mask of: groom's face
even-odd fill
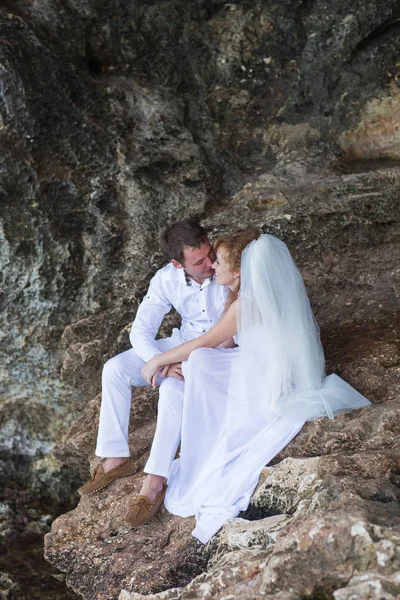
[[[184,259],[182,265],[173,263],[181,268],[183,267],[188,275],[200,283],[201,283],[207,278],[211,277],[214,273],[212,266],[215,259],[215,253],[209,241],[207,240],[198,248],[185,247],[183,253]]]

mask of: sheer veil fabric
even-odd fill
[[[229,519],[246,509],[263,467],[279,453],[301,429],[305,421],[325,416],[331,418],[345,411],[366,406],[370,402],[337,375],[325,376],[323,351],[316,322],[313,315],[302,278],[285,244],[272,235],[262,235],[247,246],[242,255],[241,286],[238,304],[238,349],[202,349],[194,351],[183,367],[185,385],[180,458],[174,461],[169,476],[165,505],[170,512],[184,517],[196,515],[196,527],[193,534],[204,543]]]
[[[313,314],[302,277],[293,260],[286,245],[274,236],[265,234],[247,246],[242,255],[242,277],[238,318],[239,344],[242,354],[243,365],[239,372],[232,374],[232,389],[239,389],[250,402],[250,397],[262,404],[266,414],[281,415],[288,419],[309,421],[325,416],[330,418],[349,409],[362,407],[370,402],[335,375],[325,377],[325,362],[318,327]]]

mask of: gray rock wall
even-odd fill
[[[345,374],[359,389],[378,401],[397,394],[398,359],[395,332],[398,326],[400,92],[399,87],[400,1],[390,0],[375,2],[286,0],[282,2],[194,0],[141,1],[81,0],[3,0],[0,4],[0,207],[1,322],[0,477],[7,483],[10,478],[9,461],[18,458],[21,469],[14,483],[44,457],[76,418],[98,392],[102,362],[127,346],[127,329],[151,274],[162,263],[157,236],[166,223],[191,215],[201,217],[213,236],[252,223],[287,240],[302,270],[323,332],[329,368]],[[86,441],[80,450],[72,443],[59,449],[58,454],[82,473],[88,472],[84,456],[93,442]],[[151,428],[134,449],[138,455],[149,443]],[[155,398],[149,402],[148,420],[154,419]],[[66,496],[75,484],[67,478]]]

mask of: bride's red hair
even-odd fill
[[[216,240],[214,244],[214,249],[217,253],[218,250],[223,251],[224,259],[232,273],[238,274],[238,286],[234,292],[230,290],[226,303],[225,310],[237,299],[240,288],[240,279],[241,257],[244,250],[248,244],[260,237],[261,233],[260,231],[254,228],[250,228],[246,229],[242,229]]]

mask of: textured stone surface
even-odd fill
[[[252,502],[269,510],[289,510],[293,516],[278,515],[257,521],[234,520],[226,524],[219,538],[207,573],[200,575],[187,586],[145,597],[155,600],[202,598],[267,598],[296,599],[307,597],[350,599],[353,593],[360,594],[354,598],[378,598],[379,590],[392,595],[397,591],[400,554],[399,487],[390,482],[391,473],[399,470],[399,453],[382,455],[380,461],[368,454],[349,457],[298,459],[288,459],[279,464],[261,486]],[[146,596],[124,590],[118,600],[138,600]]]
[[[398,357],[399,203],[398,149],[399,3],[395,0],[366,3],[359,0],[336,0],[332,2],[175,0],[161,1],[3,0],[0,9],[0,254],[2,326],[0,334],[0,460],[7,484],[1,493],[1,528],[7,539],[20,533],[17,524],[27,517],[42,534],[48,526],[37,526],[41,519],[67,508],[62,499],[72,502],[76,478],[45,458],[56,440],[58,455],[81,480],[88,476],[87,454],[92,465],[101,365],[108,357],[127,347],[127,329],[152,272],[162,264],[157,239],[161,226],[186,215],[201,216],[214,235],[248,224],[257,224],[287,241],[302,270],[321,327],[330,370],[335,370],[374,401],[373,411],[308,426],[277,459],[388,451],[396,446],[400,362]],[[131,450],[143,463],[154,427],[156,396],[138,393],[132,418]],[[3,564],[0,588],[14,597],[24,569],[15,575]],[[385,593],[392,593],[390,574],[379,579]],[[46,508],[28,515],[39,494]],[[250,565],[240,571],[251,594]],[[186,576],[166,576],[164,586]],[[274,598],[283,598],[292,592],[279,590]]]
[[[43,536],[49,531],[52,520],[61,512],[65,512],[76,503],[75,488],[79,481],[70,468],[66,468],[49,455],[33,462],[30,457],[7,456],[3,453],[0,460],[0,578],[0,598],[10,600],[26,600],[28,597],[33,600],[71,600],[77,596],[65,587],[65,576],[43,561]]]
[[[400,576],[398,572],[392,576],[387,577],[376,573],[368,573],[351,579],[347,588],[334,591],[334,600],[397,600],[400,593]]]
[[[68,583],[78,593],[89,598],[115,598],[123,587],[153,591],[167,586],[171,587],[182,580],[190,581],[191,576],[197,574],[201,568],[201,552],[190,536],[190,532],[193,527],[193,519],[182,520],[167,514],[165,510],[143,529],[135,530],[123,524],[123,519],[127,512],[129,504],[139,489],[142,475],[119,480],[100,494],[84,497],[81,501],[77,509],[60,517],[54,522],[51,536],[46,537],[46,559],[69,574]]]
[[[399,127],[400,113],[400,95],[398,91],[397,86],[393,86],[390,94],[381,98],[371,100],[367,105],[356,128],[343,134],[340,140],[341,146],[349,158],[357,159],[389,159],[398,160],[400,157],[399,149],[400,145],[400,131]]]
[[[204,568],[205,560],[210,557],[207,571],[187,586],[149,596],[156,598],[222,598],[230,594],[246,598],[255,598],[262,593],[271,598],[299,598],[324,592],[329,598],[335,589],[345,589],[348,581],[367,572],[391,578],[398,568],[398,557],[400,534],[399,488],[400,456],[398,444],[400,432],[399,397],[382,382],[380,402],[366,409],[341,416],[331,423],[327,418],[308,424],[276,460],[276,467],[265,469],[249,508],[241,517],[226,524],[219,537],[213,539],[201,554],[190,534],[194,521],[175,518],[163,511],[154,522],[137,531],[131,531],[123,526],[123,516],[127,506],[140,486],[140,475],[114,484],[97,498],[83,499],[76,510],[56,520],[46,540],[46,558],[66,574],[67,582],[86,598],[118,597],[116,580],[101,566],[110,560],[110,547],[98,543],[100,527],[102,539],[109,540],[113,550],[116,538],[125,569],[119,590],[125,590],[126,598],[138,598],[172,584],[170,573],[165,570],[165,560],[179,585],[187,583],[187,551],[199,570]],[[82,422],[82,429],[71,431],[71,438],[64,443],[64,460],[69,460],[69,443],[80,449],[88,425]],[[140,455],[143,430],[135,431],[135,421],[131,421],[131,449]],[[140,577],[144,547],[149,555],[145,564],[150,575],[145,581]],[[162,556],[155,555],[162,535],[170,535]],[[105,596],[95,596],[90,587],[94,579]],[[89,573],[82,569],[83,563],[92,565]],[[158,567],[158,578],[154,577],[154,559]],[[135,573],[135,578],[126,578],[127,571]],[[348,367],[351,375],[353,366],[350,361]],[[143,465],[146,453],[139,459]],[[353,364],[358,372],[356,356]],[[189,576],[196,573],[195,566]]]
[[[212,555],[208,570],[187,586],[160,593],[156,598],[223,598],[230,595],[252,599],[262,593],[271,598],[298,598],[321,594],[331,597],[334,590],[344,588],[351,577],[360,575],[367,570],[380,573],[376,561],[363,560],[367,549],[349,533],[359,523],[369,531],[377,526],[383,546],[390,538],[389,530],[400,522],[398,507],[400,358],[396,332],[398,327],[398,289],[394,284],[398,277],[398,204],[396,200],[399,179],[396,172],[382,171],[371,174],[305,176],[300,170],[297,186],[288,174],[260,176],[236,195],[229,206],[212,214],[208,222],[215,234],[229,230],[241,223],[259,224],[267,231],[277,232],[291,244],[305,278],[321,327],[326,349],[328,370],[338,372],[374,402],[373,406],[338,418],[308,423],[292,442],[275,460],[276,468],[259,487],[248,510],[241,516],[251,520],[248,527],[241,521],[229,524],[221,536],[221,542],[213,541],[207,551]],[[90,600],[92,579],[101,582],[104,598],[116,596],[118,589],[114,579],[99,566],[88,574],[80,567],[91,556],[110,556],[96,542],[97,537],[91,525],[98,517],[98,505],[83,505],[82,500],[77,510],[69,515],[70,534],[66,544],[59,530],[57,519],[47,540],[46,559],[66,573],[67,583]],[[135,392],[130,435],[130,447],[143,465],[149,447],[156,399],[153,392]],[[93,412],[99,404],[95,402],[57,448],[57,453],[68,464],[81,466],[87,453],[94,467],[94,430],[88,431],[88,423],[96,421]],[[125,579],[119,589],[136,598],[171,586],[172,579],[164,570],[163,556],[157,560],[162,579]],[[132,495],[131,488],[122,487],[123,501],[109,496],[109,511],[118,511],[119,517],[110,525],[105,514],[101,520],[109,531],[123,531],[121,506],[125,507]],[[158,546],[160,530],[170,531],[170,517],[163,513],[155,531],[150,526],[135,534],[148,549]],[[168,554],[168,567],[180,575],[174,580],[181,586],[187,582],[182,555],[172,534],[173,561]],[[204,568],[204,560],[190,538],[191,523],[179,541],[188,547],[199,570]],[[141,551],[136,550],[130,533],[121,544],[129,549],[129,569],[135,570],[142,560]],[[265,522],[271,515],[280,516],[272,537]],[[326,551],[327,538],[338,539],[337,552]],[[140,406],[147,406],[136,424],[134,415]],[[89,524],[81,542],[82,518]],[[381,202],[367,207],[365,203],[379,196]],[[258,201],[257,207],[249,212],[249,204]],[[305,573],[303,564],[310,564],[310,574]],[[154,565],[147,562],[151,574]]]
[[[150,273],[160,264],[156,235],[164,223],[182,215],[208,213],[211,207],[219,206],[254,176],[272,169],[289,169],[298,185],[296,167],[321,169],[342,159],[338,138],[362,126],[365,103],[385,103],[385,85],[396,86],[398,68],[397,1],[388,0],[366,7],[364,3],[341,0],[327,7],[325,3],[235,3],[173,0],[169,2],[129,4],[105,0],[92,6],[78,0],[33,2],[3,2],[0,15],[4,88],[1,95],[2,117],[2,216],[3,240],[1,258],[6,315],[3,339],[5,365],[4,390],[8,398],[30,402],[34,411],[43,396],[50,411],[53,406],[68,419],[71,401],[79,401],[79,392],[94,397],[94,376],[103,360],[127,343],[117,337],[131,319]],[[261,216],[256,198],[246,209],[245,223]],[[367,220],[366,202],[373,202],[373,213],[381,203],[379,196],[365,196],[363,211]],[[306,217],[313,204],[307,186],[303,193]],[[360,217],[357,210],[347,220],[346,227],[357,227]],[[281,203],[286,191],[278,189],[268,203]],[[362,194],[378,193],[361,182]],[[66,345],[68,350],[62,369],[63,381],[58,376]],[[69,377],[80,369],[87,377]],[[350,199],[347,209],[351,212],[355,201]]]

